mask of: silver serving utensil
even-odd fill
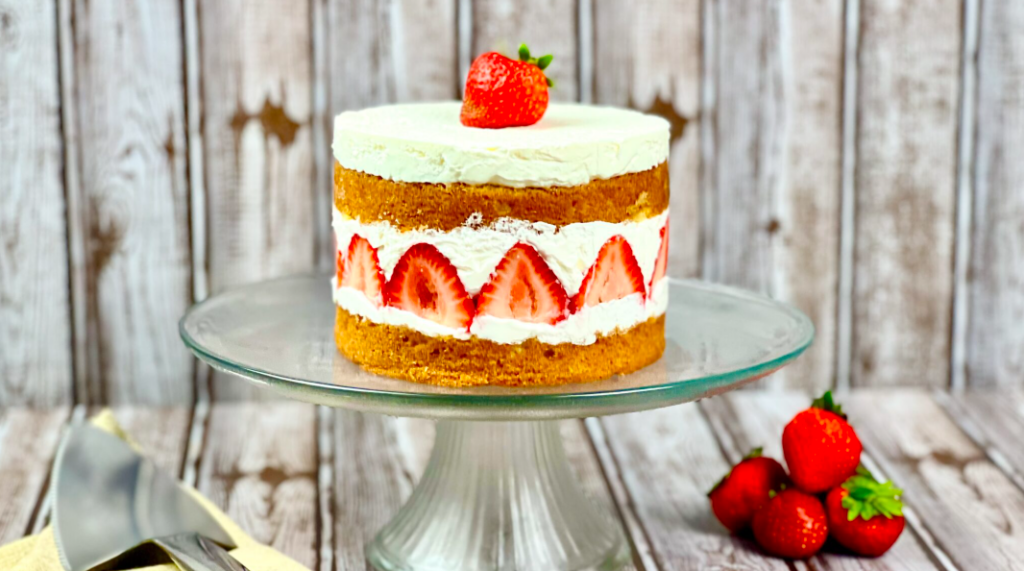
[[[85,422],[72,424],[66,435],[57,456],[52,489],[54,496],[52,522],[56,543],[62,564],[66,571],[87,571],[116,558],[145,542],[160,546],[185,571],[247,571],[223,548],[235,548],[232,539],[202,506],[175,480],[158,470],[152,462],[138,454],[123,440]]]

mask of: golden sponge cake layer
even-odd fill
[[[514,188],[496,185],[440,184],[399,182],[345,168],[336,162],[334,177],[334,203],[340,214],[363,223],[388,222],[400,228],[451,230],[466,224],[468,220],[485,225],[503,218],[521,219],[560,226],[573,223],[598,221],[619,222],[644,219],[659,215],[669,207],[668,169],[666,162],[648,170],[590,182],[579,186],[532,188]]]
[[[481,339],[460,339],[428,336],[407,327],[379,324],[351,314],[339,306],[336,317],[335,340],[341,353],[370,372],[416,382],[454,387],[484,385],[526,386],[553,385],[600,380],[616,374],[627,374],[638,370],[656,361],[665,350],[664,316],[653,317],[625,331],[602,336],[591,345],[547,344],[532,339],[519,344],[501,344]]]

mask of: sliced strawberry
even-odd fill
[[[339,249],[336,256],[336,277],[338,285],[340,286],[342,280],[342,276],[344,268],[344,261],[343,252]]]
[[[384,276],[380,266],[377,251],[366,239],[358,235],[354,235],[349,244],[347,258],[343,265],[341,273],[340,285],[362,291],[375,305],[381,305],[383,301]]]
[[[584,278],[579,291],[573,299],[573,311],[577,311],[583,307],[623,298],[634,293],[645,294],[645,289],[642,274],[628,242],[620,234],[611,238],[602,246],[595,261]]]
[[[655,264],[650,283],[649,291],[653,291],[653,286],[666,275],[666,271],[668,259],[668,244],[669,234],[668,219],[665,225],[660,232],[661,241]]]
[[[389,306],[409,311],[421,317],[452,328],[468,328],[474,315],[474,305],[450,261],[433,246],[425,243],[418,243],[411,247],[399,260],[384,290],[385,303]]]
[[[554,324],[565,318],[568,299],[563,287],[557,277],[533,246],[518,242],[506,254],[497,266],[490,279],[482,288],[477,298],[477,313],[503,318],[514,319],[525,322]]]

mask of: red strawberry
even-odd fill
[[[787,489],[773,495],[764,506],[755,513],[752,522],[752,527],[755,539],[765,551],[778,556],[792,558],[806,558],[816,553],[826,541],[829,530],[825,511],[818,497],[794,489]]]
[[[903,530],[905,522],[902,513],[902,503],[898,498],[903,493],[890,482],[880,483],[865,469],[859,468],[857,474],[829,492],[825,501],[830,533],[839,543],[858,554],[868,556],[879,556],[888,550],[895,542]]]
[[[810,493],[820,493],[838,485],[854,474],[860,462],[862,445],[854,430],[847,422],[840,406],[833,402],[831,392],[826,392],[823,397],[814,401],[812,407],[797,414],[785,427],[782,438],[783,451],[793,482],[801,489]]]
[[[518,242],[506,254],[497,266],[489,282],[483,286],[477,299],[477,313],[534,323],[544,323],[553,324],[565,318],[568,299],[561,283],[540,255],[532,246]]]
[[[584,278],[579,291],[573,299],[573,312],[585,306],[593,306],[603,302],[619,299],[635,293],[645,294],[645,288],[642,275],[629,244],[620,234],[611,238],[602,246],[595,261]]]
[[[709,493],[712,511],[721,523],[733,533],[739,532],[749,525],[755,513],[770,498],[770,492],[781,488],[788,480],[784,469],[776,460],[761,456],[762,448],[756,448],[732,469]]]
[[[376,305],[380,305],[383,301],[382,294],[384,283],[384,277],[379,262],[377,251],[367,240],[358,235],[354,235],[349,244],[347,258],[343,266],[341,273],[340,285],[352,288],[361,291]]]
[[[342,276],[344,268],[344,259],[342,251],[339,249],[336,256],[336,279],[339,287],[342,281]]]
[[[485,53],[474,60],[468,72],[460,120],[463,125],[471,127],[494,128],[531,125],[539,121],[547,109],[549,97],[548,88],[551,84],[542,71],[551,63],[552,55],[547,55],[540,58],[531,58],[527,47],[523,44],[519,50],[520,61],[515,61],[496,52]]]
[[[386,305],[409,311],[421,317],[452,328],[468,329],[474,314],[473,304],[450,261],[433,246],[425,243],[417,243],[402,255],[384,289],[384,297]]]
[[[661,241],[650,283],[649,291],[653,291],[653,286],[666,275],[668,259],[668,246],[669,234],[668,219],[665,225],[660,232]]]

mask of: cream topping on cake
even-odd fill
[[[669,152],[669,124],[664,119],[624,109],[552,102],[541,121],[532,126],[500,129],[465,128],[459,121],[460,101],[394,105],[341,113],[335,120],[333,151],[336,159],[343,167],[397,181],[415,183],[438,183],[497,184],[512,187],[573,186],[630,173],[646,171],[667,160]]]
[[[602,245],[613,236],[620,235],[629,243],[646,283],[650,281],[661,242],[660,231],[666,224],[668,212],[643,220],[614,223],[598,221],[574,223],[558,227],[547,223],[508,218],[498,220],[488,225],[478,225],[472,218],[462,226],[450,231],[432,229],[402,230],[386,222],[361,223],[334,209],[333,224],[338,248],[346,249],[354,234],[362,236],[377,250],[378,258],[386,279],[390,277],[401,256],[414,244],[425,243],[433,245],[453,263],[466,290],[472,295],[479,291],[508,250],[518,242],[524,242],[536,248],[571,297],[578,291],[587,271],[594,262]]]

